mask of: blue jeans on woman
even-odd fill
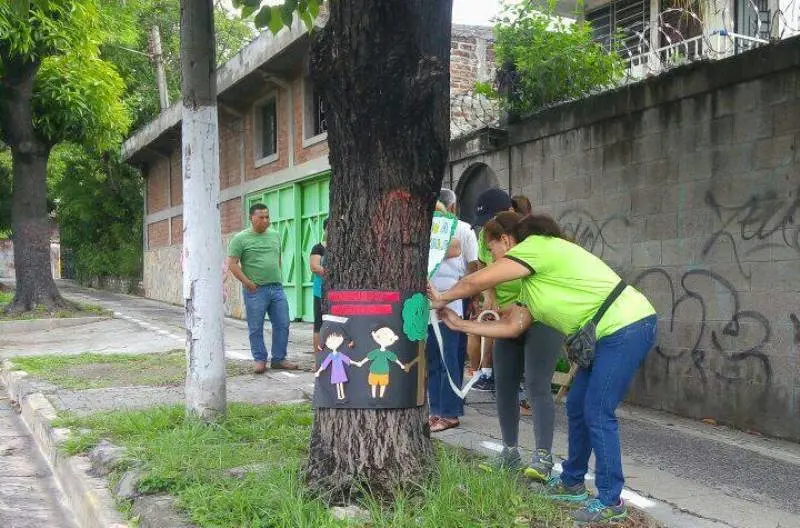
[[[590,456],[594,450],[596,462],[596,486],[598,490],[598,499],[606,506],[617,505],[624,485],[618,424],[615,410],[626,394],[629,386],[638,368],[654,345],[657,327],[657,316],[651,315],[597,341],[594,361],[589,369],[580,369],[570,387],[566,406],[568,419],[569,457],[563,464],[561,480],[568,487],[584,482]]]
[[[454,393],[449,383],[445,364],[454,382],[458,387],[462,388],[465,359],[465,352],[460,345],[461,339],[461,333],[450,329],[442,323],[440,327],[443,342],[445,365],[442,361],[437,340],[430,324],[428,328],[427,351],[429,402],[431,415],[447,418],[463,416],[463,400]]]
[[[281,283],[259,285],[255,292],[251,292],[244,288],[243,289],[251,352],[255,361],[267,362],[267,353],[264,338],[264,325],[265,317],[269,315],[272,331],[271,356],[271,362],[275,364],[285,359],[287,354],[289,331],[289,311],[288,302]]]

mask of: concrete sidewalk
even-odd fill
[[[800,445],[753,436],[729,429],[635,407],[623,407],[619,412],[625,468],[628,486],[627,499],[670,527],[712,527],[731,526],[751,528],[800,527],[800,503],[797,499],[800,486]],[[76,328],[49,328],[35,332],[15,331],[0,337],[0,355],[4,357],[59,351],[63,353],[132,351],[155,352],[181,347],[183,343],[183,309],[151,300],[79,288],[69,283],[61,283],[62,291],[71,299],[102,306],[115,312],[114,319],[89,323],[80,330],[81,338],[75,338]],[[85,391],[66,391],[39,383],[29,389],[44,392],[57,408],[83,412],[112,408],[136,407],[183,401],[182,388],[122,388]],[[289,373],[272,371],[265,376],[240,376],[229,380],[229,400],[250,402],[293,401],[307,397],[313,385],[313,375],[308,372]],[[483,393],[470,393],[461,427],[438,434],[441,440],[491,454],[500,448],[498,427],[492,395]],[[311,365],[311,327],[307,323],[292,324],[289,357],[307,367]],[[227,319],[226,326],[226,355],[239,359],[249,357],[246,325],[241,321]],[[556,454],[564,456],[567,451],[565,414],[560,410],[554,448]],[[532,438],[530,417],[525,417],[521,426],[521,447],[529,449]],[[66,334],[74,334],[64,350],[60,345]]]

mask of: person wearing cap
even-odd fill
[[[549,481],[554,463],[551,451],[554,433],[555,407],[551,391],[551,381],[558,359],[562,354],[564,335],[551,327],[537,322],[518,337],[495,339],[493,359],[496,403],[504,448],[490,466],[512,469],[524,469],[524,474],[530,478],[544,482]],[[476,219],[483,227],[479,236],[479,259],[484,266],[491,265],[497,256],[487,245],[488,241],[504,235],[522,216],[513,211],[513,205],[508,193],[499,189],[489,189],[478,197],[476,211]],[[520,409],[519,387],[524,374],[528,402],[532,409],[534,427],[535,453],[529,465],[524,468],[518,448]],[[502,316],[510,310],[518,300],[522,289],[522,281],[518,279],[494,285],[496,303]]]
[[[581,331],[585,344],[579,358],[582,362],[569,389],[566,407],[568,422],[569,453],[560,477],[549,481],[545,493],[554,500],[583,505],[569,514],[580,523],[611,523],[627,518],[627,509],[620,496],[624,485],[619,430],[615,412],[639,367],[655,344],[657,329],[656,311],[646,297],[634,287],[628,285],[601,259],[569,240],[555,220],[546,215],[528,215],[510,223],[498,216],[493,222],[501,226],[487,225],[484,230],[486,241],[496,261],[485,269],[466,277],[441,295],[432,288],[428,291],[432,307],[440,310],[439,317],[451,328],[480,335],[509,339],[525,334],[536,320],[571,336]],[[446,309],[447,302],[511,280],[522,280],[520,304],[512,307],[500,321],[485,323],[465,321]],[[590,500],[584,483],[591,454],[595,456],[595,482],[599,494]]]
[[[508,193],[498,188],[490,188],[479,195],[475,209],[475,228],[482,228],[484,224],[500,212],[512,210],[512,204]],[[488,310],[499,311],[502,305],[509,305],[515,301],[520,289],[519,283],[512,283],[500,285],[482,292],[481,310]],[[495,391],[495,383],[493,369],[493,340],[487,340],[483,358],[480,365],[481,377],[473,386],[474,390],[485,392]],[[492,263],[492,257],[480,233],[478,237],[478,270]]]
[[[450,329],[443,325],[439,326],[442,339],[442,350],[440,351],[433,325],[429,325],[427,344],[428,387],[430,412],[429,424],[431,432],[440,432],[460,425],[459,417],[463,415],[463,400],[451,388],[448,377],[452,378],[454,384],[460,388],[462,384],[466,351],[466,340],[464,334]],[[452,238],[459,243],[460,253],[453,257],[444,259],[430,281],[436,288],[443,291],[459,281],[470,269],[475,270],[477,258],[477,239],[469,224],[459,220]],[[456,194],[451,190],[441,188],[437,210],[450,214],[455,214],[456,204]],[[449,305],[459,316],[464,317],[464,300],[457,300]]]
[[[322,298],[324,278],[326,271],[324,265],[324,261],[326,249],[328,219],[323,220],[323,231],[322,240],[312,248],[309,260],[309,266],[312,273],[313,297],[313,314],[314,318],[313,335],[313,353],[321,349],[320,334],[322,323]]]

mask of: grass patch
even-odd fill
[[[169,493],[175,496],[192,521],[201,527],[336,527],[349,525],[331,518],[327,505],[304,491],[299,472],[305,458],[312,421],[312,412],[308,405],[253,405],[230,404],[227,420],[219,424],[207,426],[185,419],[183,408],[178,406],[162,407],[139,411],[108,412],[85,417],[66,417],[59,420],[56,426],[73,428],[73,437],[63,446],[71,454],[87,451],[102,438],[126,447],[134,458],[142,462],[146,475],[140,487],[140,491]],[[361,505],[370,512],[371,519],[360,526],[379,527],[506,527],[519,526],[560,528],[571,525],[564,510],[538,496],[516,479],[502,472],[490,474],[478,469],[476,457],[457,450],[440,446],[437,450],[438,475],[434,481],[422,486],[414,496],[400,497],[388,508],[368,499]],[[228,475],[224,470],[257,464],[257,470],[240,478]]]
[[[13,299],[14,295],[14,291],[4,291],[0,290],[0,307],[3,307],[9,304],[10,304]]]
[[[66,389],[78,390],[126,386],[176,386],[184,383],[186,371],[184,350],[177,349],[166,353],[152,354],[107,354],[85,353],[70,356],[58,355],[50,355],[13,358],[12,363],[15,370],[23,370],[32,376],[42,379]],[[251,372],[251,366],[248,362],[228,361],[226,367],[228,376],[242,375]]]
[[[54,318],[65,318],[91,316],[110,316],[113,312],[94,305],[79,303],[74,303],[77,308],[69,310],[62,309],[51,311],[42,305],[38,305],[31,311],[10,314],[6,312],[6,308],[12,303],[14,296],[14,290],[0,291],[0,321],[9,320],[24,320]]]

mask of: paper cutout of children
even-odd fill
[[[360,367],[368,361],[371,361],[368,377],[368,383],[371,387],[372,397],[384,397],[386,389],[389,384],[390,362],[395,362],[407,373],[407,367],[401,362],[393,351],[387,349],[400,339],[393,329],[386,325],[382,324],[377,326],[372,330],[371,334],[374,340],[380,347],[372,351],[363,359],[359,362],[352,362],[353,365]]]
[[[321,364],[314,377],[318,377],[329,367],[331,368],[330,383],[336,385],[337,397],[340,401],[345,399],[344,384],[348,382],[347,372],[345,365],[355,364],[348,355],[338,350],[346,340],[345,333],[341,330],[335,328],[330,330],[324,340],[324,344],[330,351]],[[352,340],[348,345],[352,348]]]

